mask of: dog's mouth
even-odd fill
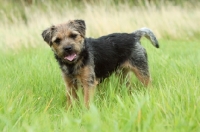
[[[77,55],[76,53],[70,53],[72,54],[65,55],[64,58],[65,60],[72,61],[76,59]]]

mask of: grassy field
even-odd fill
[[[161,131],[166,132],[177,131],[196,132],[200,130],[200,75],[199,68],[200,64],[199,39],[200,32],[199,32],[200,10],[197,8],[184,8],[172,6],[162,7],[158,9],[153,6],[148,6],[147,9],[136,7],[130,7],[125,4],[119,6],[111,9],[106,6],[93,6],[85,4],[83,8],[76,7],[68,9],[68,5],[63,5],[64,8],[56,10],[56,7],[50,6],[45,10],[39,10],[35,7],[25,8],[24,13],[26,17],[26,22],[21,18],[17,18],[12,11],[8,13],[2,12],[0,13],[5,14],[0,22],[0,63],[0,131],[5,132],[63,132],[67,131],[76,132],[120,132],[143,131],[154,132]],[[129,95],[125,84],[119,84],[119,79],[114,75],[98,86],[95,96],[94,101],[89,110],[85,109],[82,103],[82,95],[80,90],[79,92],[80,102],[75,105],[73,109],[69,110],[65,110],[65,88],[59,68],[48,45],[43,42],[41,35],[41,31],[53,24],[57,24],[75,18],[80,18],[85,20],[87,25],[87,36],[97,37],[103,35],[114,32],[131,32],[137,29],[145,26],[151,28],[159,39],[160,49],[156,49],[146,39],[142,39],[142,45],[146,48],[148,55],[151,75],[153,80],[152,87],[147,89],[143,87],[133,75],[132,78],[133,92]]]

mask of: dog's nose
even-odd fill
[[[63,49],[66,51],[71,51],[72,50],[72,46],[70,44],[69,46],[65,46]]]

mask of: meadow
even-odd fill
[[[176,6],[171,4],[158,6],[154,5],[136,6],[131,6],[127,3],[116,5],[104,2],[98,4],[89,4],[85,3],[76,5],[72,5],[68,2],[61,4],[54,4],[50,3],[42,7],[36,4],[20,6],[4,1],[4,6],[1,11],[0,32],[0,131],[5,132],[92,132],[130,132],[134,131],[145,132],[156,132],[160,131],[165,132],[189,132],[196,132],[200,130],[200,73],[199,69],[200,63],[200,41],[199,34],[200,10],[197,6]],[[61,23],[74,19],[81,19],[85,20],[87,28],[86,33],[86,37],[97,37],[115,32],[132,32],[142,27],[147,27],[153,30],[157,37],[160,45],[159,49],[154,48],[149,41],[144,38],[142,40],[142,44],[147,50],[152,81],[152,86],[148,88],[143,87],[133,74],[132,77],[132,92],[130,95],[127,89],[125,83],[119,83],[119,78],[114,74],[108,79],[97,87],[94,100],[89,110],[84,107],[83,103],[81,89],[78,93],[80,100],[72,109],[66,110],[65,88],[58,65],[55,60],[52,52],[48,45],[44,42],[41,36],[42,31],[52,25]]]

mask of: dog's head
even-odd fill
[[[51,27],[47,29],[42,32],[42,36],[45,42],[47,42],[54,52],[61,60],[65,62],[70,63],[76,62],[84,46],[85,31],[86,29],[85,22],[82,20],[73,20],[66,23],[55,26],[51,26]]]

